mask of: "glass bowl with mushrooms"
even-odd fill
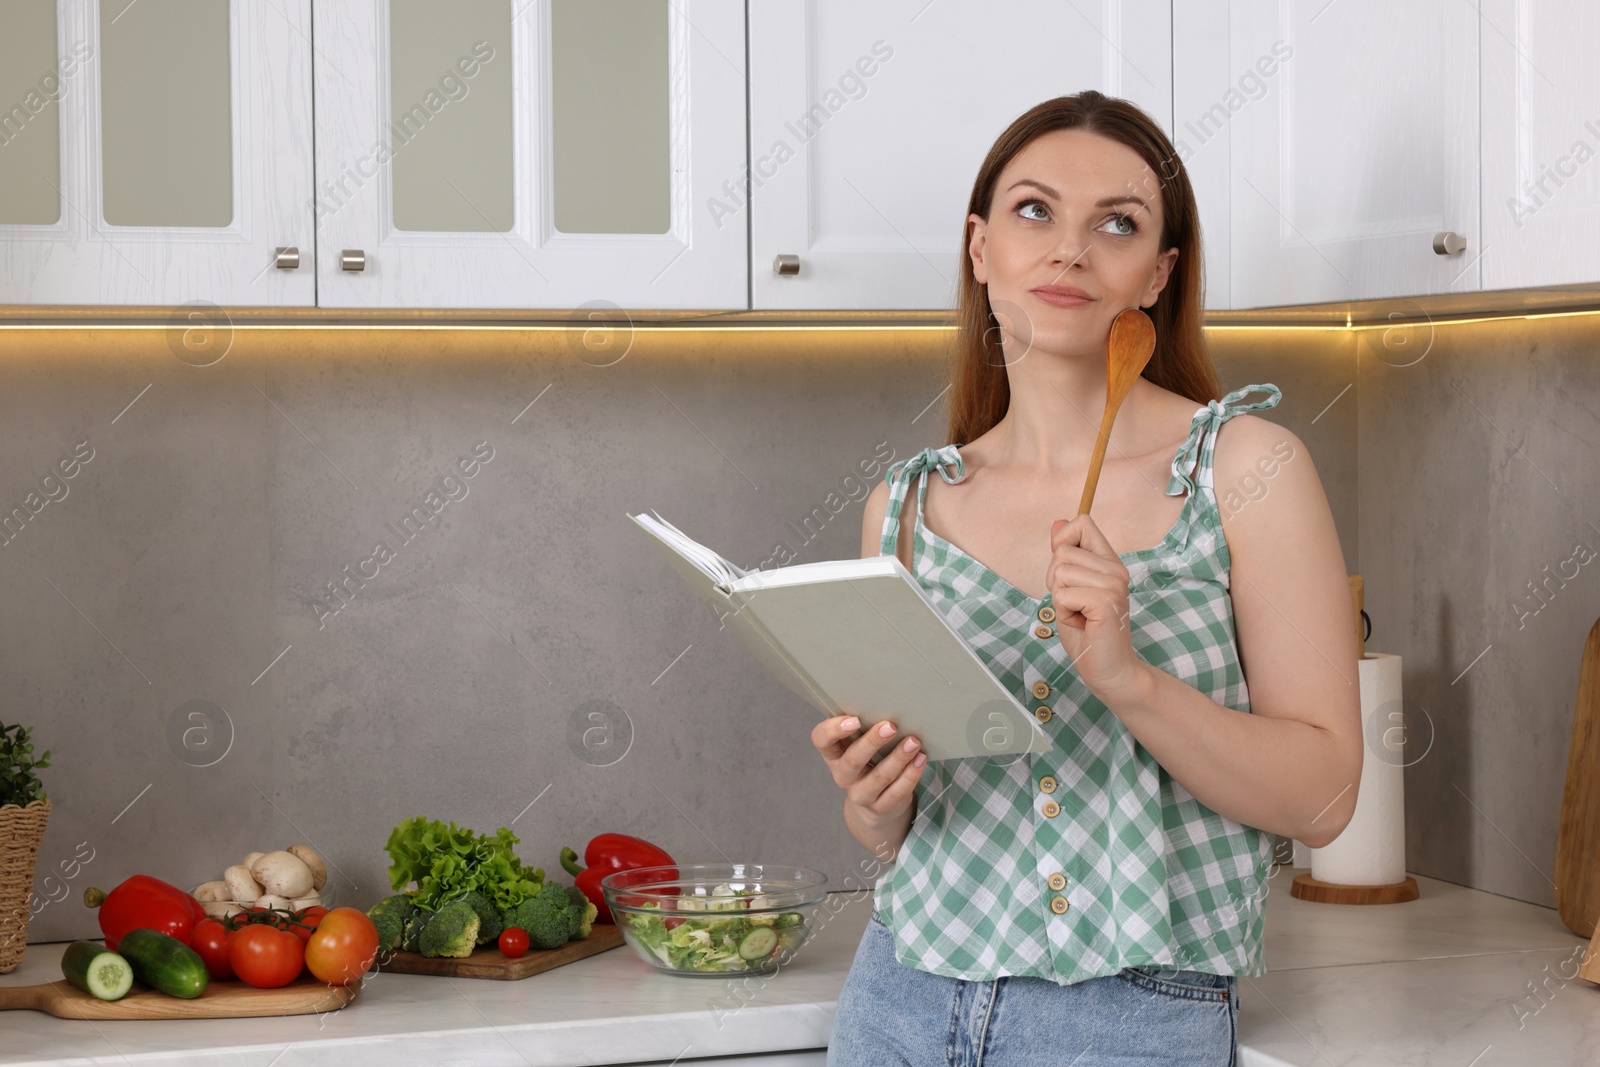
[[[244,911],[274,909],[292,913],[315,907],[333,907],[333,888],[328,879],[328,867],[322,856],[310,845],[296,844],[280,850],[250,853],[239,863],[225,868],[220,879],[204,883],[194,889],[193,894],[210,917],[222,920]]]

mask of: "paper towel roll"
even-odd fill
[[[1340,836],[1324,848],[1310,848],[1312,877],[1319,881],[1342,885],[1389,885],[1405,880],[1403,768],[1405,764],[1405,724],[1402,713],[1401,656],[1369,652],[1358,662],[1362,724],[1365,743],[1358,797],[1353,817]]]
[[[1295,868],[1304,868],[1310,866],[1310,847],[1297,839],[1292,842],[1293,846],[1291,866]]]

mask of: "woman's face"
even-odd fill
[[[1005,165],[996,186],[987,221],[973,213],[969,251],[976,280],[987,287],[990,304],[1001,327],[1008,366],[1030,350],[1103,361],[1112,320],[1125,308],[1153,306],[1169,275],[1179,249],[1158,250],[1164,218],[1159,183],[1153,171],[1134,149],[1097,134],[1074,129],[1051,131],[1034,139]],[[1088,298],[1051,299],[1037,290],[1050,285],[1081,290]]]

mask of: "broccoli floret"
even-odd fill
[[[379,951],[389,952],[401,947],[406,922],[417,910],[415,903],[409,896],[401,894],[392,896],[378,902],[366,913],[377,929],[379,937]]]
[[[567,892],[575,908],[571,933],[571,939],[583,939],[589,936],[598,913],[598,908],[584,893],[575,886],[568,886]]]
[[[476,944],[481,945],[487,944],[498,937],[503,927],[501,912],[485,894],[473,889],[459,898],[470,905],[479,918],[479,926],[476,938]]]
[[[419,941],[420,950],[425,957],[465,957],[470,955],[475,947],[479,923],[478,915],[466,901],[458,899],[445,904],[435,912],[422,930]]]
[[[405,922],[401,945],[405,951],[420,952],[420,940],[421,934],[435,913],[428,909],[417,907]]]
[[[567,887],[559,883],[546,882],[541,885],[540,891],[524,900],[506,915],[505,925],[522,929],[527,933],[532,946],[541,949],[559,948],[572,938],[572,933],[577,927],[583,911],[572,900],[567,891]]]

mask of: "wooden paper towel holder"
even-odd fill
[[[1339,904],[1386,904],[1399,903],[1417,899],[1420,895],[1416,880],[1409,875],[1401,882],[1382,885],[1344,885],[1317,880],[1308,873],[1301,873],[1294,878],[1290,887],[1291,896],[1313,902]],[[1359,659],[1367,657],[1364,650],[1365,635],[1363,623],[1363,585],[1360,575],[1350,575],[1349,580],[1353,609],[1353,617]]]
[[[1317,880],[1308,873],[1301,873],[1294,878],[1290,888],[1291,896],[1311,902],[1337,904],[1393,904],[1419,899],[1419,890],[1415,879],[1408,875],[1403,882],[1370,886],[1356,886],[1331,883]]]

